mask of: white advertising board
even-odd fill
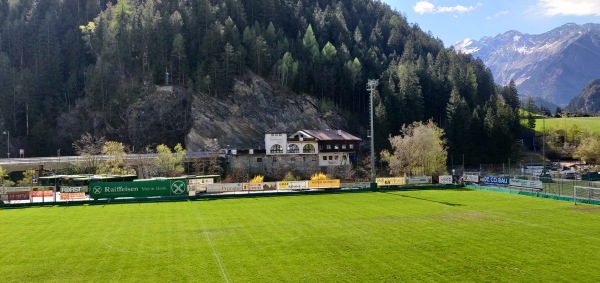
[[[479,182],[479,176],[477,175],[463,175],[463,180],[464,182],[477,183]]]
[[[280,190],[308,190],[308,181],[279,181],[281,182],[277,182],[277,189]]]
[[[439,176],[439,184],[453,184],[453,176],[451,175],[441,175],[443,176]]]
[[[253,191],[257,191],[276,190],[277,188],[277,183],[275,182],[260,182],[258,183],[244,183],[244,190]]]
[[[219,183],[217,184],[206,184],[206,189],[207,193],[214,193],[227,192],[242,191],[243,189],[243,183]]]
[[[418,176],[414,177],[406,177],[406,183],[409,184],[431,184],[432,182],[432,177],[430,176]]]
[[[541,181],[537,180],[528,180],[514,179],[510,179],[509,182],[510,186],[527,188],[542,189],[543,185]]]

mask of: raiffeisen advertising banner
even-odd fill
[[[168,196],[173,196],[186,195],[188,194],[186,182],[181,180],[160,180],[154,181],[124,182],[102,182],[90,184],[90,198],[96,199],[103,198],[132,197]]]
[[[485,176],[483,182],[484,180],[484,184],[488,185],[501,186],[505,186],[505,187],[509,185],[509,179],[508,177],[492,176]]]

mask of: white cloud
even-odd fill
[[[555,16],[559,15],[566,16],[600,16],[600,1],[596,0],[538,0],[538,5],[541,9],[543,14],[550,16]]]
[[[426,1],[421,1],[417,3],[416,3],[414,7],[413,8],[415,12],[420,14],[433,13],[435,12],[435,7],[433,4]]]
[[[427,1],[421,1],[416,3],[413,9],[416,13],[423,14],[451,13],[456,13],[461,14],[469,12],[475,9],[479,6],[482,4],[478,4],[475,6],[468,6],[458,5],[449,7],[443,6],[437,6],[437,7],[433,4]]]
[[[496,18],[500,18],[499,17],[507,15],[510,12],[508,11],[501,11],[495,14],[496,15],[486,17],[487,20],[491,20]]]

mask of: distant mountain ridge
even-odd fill
[[[566,108],[566,110],[570,110],[574,111],[581,110],[587,113],[600,113],[600,79],[596,79],[591,81],[590,81],[580,94],[572,100]]]
[[[455,50],[472,55],[481,59],[492,71],[496,84],[507,85],[511,79],[515,81],[520,94],[543,98],[562,106],[567,105],[571,99],[578,95],[588,82],[594,79],[600,78],[600,24],[591,23],[582,25],[570,23],[538,35],[531,35],[512,30],[492,37],[484,37],[478,41],[468,39],[454,44]]]

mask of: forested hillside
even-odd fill
[[[501,162],[508,158],[518,129],[517,111],[518,101],[514,84],[504,87],[494,85],[492,75],[482,62],[443,47],[443,43],[379,1],[361,0],[286,1],[280,0],[178,0],[0,0],[0,130],[11,132],[12,146],[27,147],[29,155],[53,155],[58,147],[66,149],[84,132],[139,146],[166,143],[171,145],[183,141],[191,126],[190,102],[192,97],[200,93],[227,99],[235,78],[250,71],[296,93],[308,93],[326,105],[348,114],[364,125],[368,124],[369,94],[366,90],[367,79],[379,79],[379,92],[375,99],[377,149],[386,148],[389,135],[397,135],[403,123],[431,119],[446,130],[450,153],[456,160],[464,154],[467,163]],[[169,94],[157,92],[155,85],[168,85],[180,90]],[[142,127],[148,135],[129,133]]]

